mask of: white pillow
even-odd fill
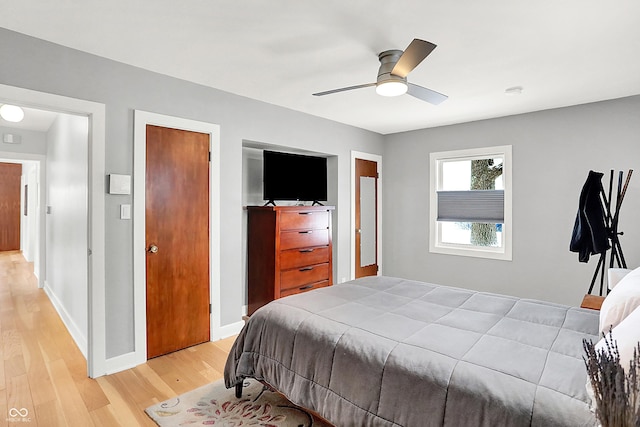
[[[621,279],[606,297],[601,306],[599,328],[600,334],[608,332],[611,327],[615,327],[637,307],[640,306],[640,268],[636,268]]]
[[[625,369],[625,373],[629,371],[629,364],[633,357],[634,350],[640,341],[640,308],[637,308],[630,314],[612,330],[612,339],[616,342],[620,357],[620,365]],[[607,347],[603,337],[596,345],[595,349],[599,350]]]
[[[623,268],[609,268],[607,271],[607,286],[610,291],[629,273],[634,270]]]
[[[630,361],[633,359],[634,351],[640,341],[640,308],[636,308],[633,312],[626,317],[622,322],[612,329],[611,334],[611,339],[616,343],[620,359],[619,362],[625,373],[629,373]],[[586,383],[587,394],[591,401],[590,410],[595,413],[596,404],[593,390],[589,376]],[[601,338],[595,346],[595,352],[607,351],[607,346],[604,338]],[[607,339],[609,337],[607,331]]]

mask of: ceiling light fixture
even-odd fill
[[[0,106],[0,116],[5,120],[9,122],[18,122],[22,121],[24,117],[24,113],[23,109],[17,106],[8,104],[3,104],[5,105]]]
[[[379,95],[384,96],[391,97],[403,95],[408,91],[408,87],[405,81],[401,80],[390,79],[382,82],[378,83],[376,87],[376,91]]]

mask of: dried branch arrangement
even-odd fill
[[[640,342],[634,349],[634,354],[627,370],[622,367],[620,361],[620,356],[616,341],[612,339],[611,330],[608,335],[604,335],[606,349],[596,349],[594,343],[590,340],[583,340],[583,344],[586,355],[584,359],[591,385],[593,389],[596,406],[596,415],[602,427],[640,427],[640,384],[638,376],[640,365]]]

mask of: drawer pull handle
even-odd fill
[[[306,230],[308,231],[300,231],[299,234],[310,234],[313,232],[310,230]]]
[[[299,271],[303,272],[304,271],[309,271],[313,270],[313,267],[307,267],[299,269]]]
[[[299,290],[305,290],[313,288],[316,285],[312,284],[310,285],[304,286],[299,288]]]
[[[298,251],[301,253],[310,253],[314,251],[314,249],[302,249]]]
[[[311,215],[314,213],[312,212],[300,212],[297,214],[302,215]]]

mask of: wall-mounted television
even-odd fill
[[[327,159],[322,157],[285,153],[265,150],[263,154],[263,199],[275,205],[275,200],[288,201],[307,201],[317,203],[327,200]]]

